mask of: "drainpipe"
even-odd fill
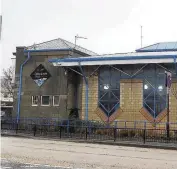
[[[20,78],[19,87],[18,94],[17,109],[17,117],[16,121],[17,119],[17,125],[19,123],[20,115],[21,100],[21,96],[22,86],[22,78],[23,68],[26,63],[27,63],[30,58],[30,52],[28,52],[28,56],[26,60],[21,64],[20,69]]]
[[[176,77],[177,75],[177,61],[176,63],[177,58],[175,57],[174,56],[174,61],[176,72]]]
[[[81,66],[80,61],[79,63],[79,67],[83,76],[86,88],[85,101],[85,109],[86,107],[85,112],[85,119],[87,122],[88,118],[88,91],[89,93],[88,85],[88,81],[85,75]]]

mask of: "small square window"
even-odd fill
[[[37,96],[32,96],[32,106],[38,106],[39,104],[39,98],[41,97]]]
[[[53,95],[53,106],[59,106],[60,98],[60,96],[59,95],[55,95],[54,97]]]
[[[41,96],[41,106],[50,106],[50,96]]]

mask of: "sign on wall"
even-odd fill
[[[31,73],[30,77],[31,75],[31,77],[39,87],[43,85],[45,81],[51,77],[50,73],[48,72],[42,64],[41,64]]]

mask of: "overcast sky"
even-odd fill
[[[129,52],[133,51],[138,48],[140,48],[140,25],[143,25],[143,46],[144,46],[159,42],[172,41],[177,41],[177,0],[2,0],[0,11],[2,13],[3,19],[1,43],[2,47],[1,62],[1,68],[8,68],[12,63],[11,58],[13,57],[12,52],[15,52],[17,46],[26,46],[61,37],[74,43],[74,37],[76,34],[87,37],[87,40],[78,40],[77,44],[100,54],[108,53]]]

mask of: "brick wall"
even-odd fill
[[[171,89],[172,93],[171,91],[169,101],[170,111],[170,121],[173,122],[177,122],[177,82],[173,83],[172,84]]]
[[[120,108],[121,108],[123,112],[118,116],[116,120],[129,121],[144,121],[146,120],[144,116],[140,113],[140,110],[143,106],[143,84],[142,80],[138,80],[135,79],[131,80],[121,80],[120,83]],[[127,123],[127,127],[134,127],[131,125],[135,125],[132,123]],[[143,123],[138,123],[140,124],[135,124],[139,126],[140,126],[145,124]],[[119,128],[120,126],[120,125],[124,125],[123,123],[119,123]]]
[[[89,120],[100,120],[100,119],[96,113],[95,112],[97,108],[98,104],[98,76],[92,76],[88,79],[89,93],[88,108],[88,112],[89,112],[88,116]],[[85,97],[86,89],[84,79],[83,80],[82,95],[81,114],[81,118],[84,119],[85,117]]]
[[[171,123],[177,123],[177,82],[173,82],[175,83],[172,83],[171,90],[169,98],[169,106],[170,110],[169,117]],[[162,123],[166,123],[167,119],[166,115],[161,121]],[[171,124],[171,129],[176,129],[177,127],[177,125],[175,124]],[[165,124],[164,125],[165,127]]]
[[[122,127],[126,125],[128,127],[134,127],[136,124],[136,127],[140,127],[144,128],[144,122],[147,121],[146,126],[148,128],[154,128],[154,122],[164,122],[164,124],[157,124],[157,126],[155,127],[161,128],[165,128],[166,126],[165,121],[166,123],[166,119],[167,109],[163,110],[159,116],[155,119],[143,108],[143,81],[134,79],[133,80],[129,79],[130,80],[121,80],[120,83],[120,107],[117,116],[115,120],[121,121],[133,121],[130,123],[131,122],[123,123],[125,122],[120,122],[118,123],[118,127]],[[89,108],[88,110],[89,114],[89,120],[100,120],[104,120],[100,118],[99,114],[104,114],[102,110],[98,107],[98,77],[96,76],[92,76],[89,80],[89,102],[88,100]],[[177,120],[177,100],[174,95],[170,94],[170,122],[176,122]],[[85,85],[83,80],[82,95],[82,106],[81,110],[82,114],[81,116],[83,120],[85,116]],[[173,83],[173,88],[177,89],[177,83]],[[142,121],[135,124],[134,121]]]

